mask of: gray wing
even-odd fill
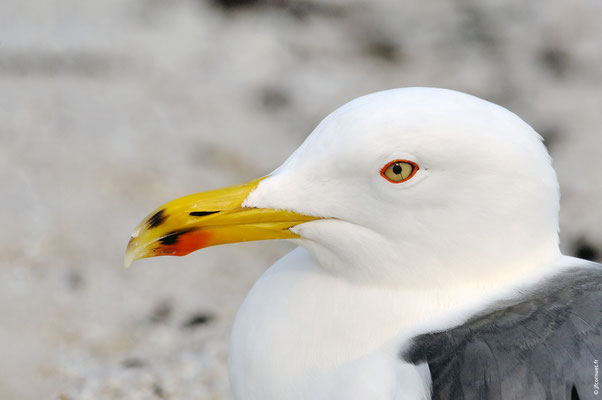
[[[424,334],[414,338],[410,347],[401,356],[406,360],[415,364],[427,361],[432,377],[432,399],[468,400],[473,399],[539,399],[554,400],[593,399],[602,400],[602,390],[594,388],[596,375],[602,387],[602,369],[596,370],[602,362],[602,265],[594,264],[590,267],[578,268],[564,272],[538,285],[533,292],[516,299],[495,305],[486,312],[472,318],[462,325],[445,331]]]

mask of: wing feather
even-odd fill
[[[427,333],[414,338],[408,350],[402,355],[404,359],[413,363],[427,362],[431,372],[433,399],[442,400],[497,399],[501,400],[530,399],[562,400],[575,399],[602,399],[602,393],[594,394],[594,360],[602,359],[602,265],[594,264],[587,267],[575,267],[547,280],[519,298],[498,303],[461,325],[444,331]]]

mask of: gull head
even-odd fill
[[[277,208],[325,218],[290,228],[324,268],[352,279],[415,283],[414,276],[444,284],[481,274],[492,276],[543,264],[558,256],[558,221],[559,193],[557,179],[541,137],[517,115],[501,107],[473,96],[449,90],[429,88],[407,88],[374,93],[351,101],[327,116],[286,162],[258,185],[244,203],[246,207]],[[410,175],[395,177],[400,168],[411,168]],[[387,179],[386,168],[395,179]]]

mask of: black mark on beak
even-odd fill
[[[172,232],[161,238],[159,241],[162,245],[175,245],[178,241],[180,236],[195,230],[196,229],[184,229],[186,230],[181,230]]]
[[[167,217],[165,214],[165,209],[162,209],[149,218],[148,223],[148,228],[151,229],[159,226],[165,221]]]

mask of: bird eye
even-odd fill
[[[419,169],[417,164],[413,162],[405,160],[396,160],[390,162],[383,167],[380,172],[382,176],[390,182],[395,183],[400,183],[408,180],[413,177],[418,170]]]

